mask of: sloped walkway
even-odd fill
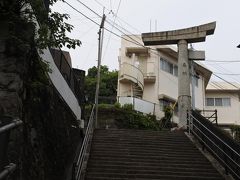
[[[148,180],[160,179],[169,180],[178,179],[186,180],[190,179],[203,180],[219,180],[224,179],[211,164],[192,143],[183,132],[163,132],[136,130],[104,130],[98,129],[95,130],[90,155],[88,162],[85,180],[125,180],[129,179]]]

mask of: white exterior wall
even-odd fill
[[[218,121],[219,124],[236,124],[240,125],[240,104],[238,94],[236,93],[221,92],[221,90],[217,91],[219,92],[206,92],[206,98],[230,98],[231,104],[231,106],[225,106],[227,107],[221,106],[205,106],[205,109],[208,110],[213,110],[217,109]]]
[[[178,98],[178,78],[175,76],[169,73],[162,70],[161,71],[160,64],[160,63],[158,65],[158,75],[159,79],[158,84],[159,82],[159,86],[158,95],[163,94],[168,96],[175,100],[179,99]],[[177,60],[170,57],[165,54],[161,53],[160,55],[162,58],[173,64],[177,65]],[[160,58],[159,56],[158,61],[160,62]]]

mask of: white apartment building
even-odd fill
[[[216,109],[217,111],[218,120],[218,124],[226,128],[233,124],[238,125],[240,125],[240,85],[235,83],[231,83],[231,84],[224,82],[213,82],[209,83],[206,89],[206,104],[205,109],[208,110],[212,110]]]
[[[134,40],[143,45],[143,43],[140,36],[136,35],[137,36],[123,36],[121,43],[121,46],[119,54],[119,67],[118,90],[118,100],[120,104],[133,104],[135,110],[142,111],[140,112],[155,114],[159,120],[164,114],[163,110],[166,105],[174,105],[178,98],[178,77],[177,54],[176,48],[172,46],[151,46],[151,49],[145,48],[143,46],[134,44],[130,41]],[[212,72],[200,64],[194,63],[194,68],[196,73],[195,80],[195,107],[200,110],[204,109],[205,101],[205,90],[212,73]],[[178,122],[177,113],[177,106],[175,107],[173,121]]]

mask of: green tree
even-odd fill
[[[100,80],[99,95],[101,97],[110,97],[115,98],[117,94],[117,85],[118,75],[118,71],[114,70],[113,71],[109,71],[109,68],[105,65],[104,65],[100,67],[100,72],[101,76]],[[88,73],[86,77],[85,83],[86,91],[86,95],[87,95],[90,102],[93,103],[94,101],[96,88],[97,76],[97,67],[94,66],[94,67],[88,69]]]
[[[35,36],[35,44],[39,49],[43,49],[47,47],[61,47],[65,46],[69,48],[75,48],[76,46],[80,46],[81,42],[79,40],[70,38],[66,34],[67,32],[71,32],[74,26],[65,22],[71,17],[67,14],[62,14],[51,10],[52,5],[59,0],[10,0],[4,1],[6,0],[0,2],[0,21],[6,23],[4,25],[9,27],[10,37],[12,41],[14,40],[18,44],[27,38],[20,36],[19,31],[23,26],[27,27],[32,26],[34,30],[32,31],[38,33],[38,36]],[[40,25],[40,28],[37,28],[36,19]],[[16,33],[19,34],[17,37]]]

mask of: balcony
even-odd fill
[[[122,63],[120,68],[119,81],[122,82],[133,82],[137,84],[143,91],[144,87],[144,76],[140,69],[139,69],[133,65],[125,62],[126,63]]]

